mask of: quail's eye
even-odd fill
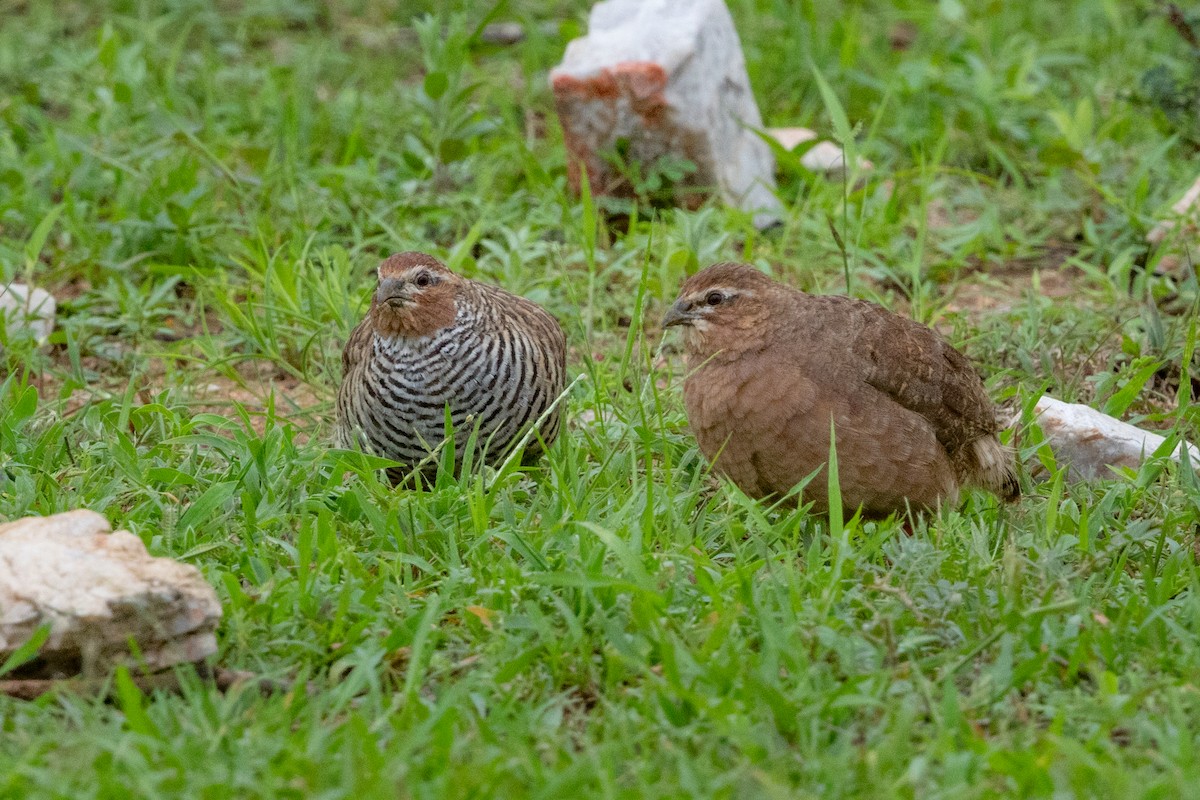
[[[432,284],[432,278],[429,273],[422,272],[415,277],[415,285],[422,288],[427,287]]]
[[[719,305],[724,299],[724,295],[718,291],[711,291],[706,296],[705,301],[708,305],[713,306]]]

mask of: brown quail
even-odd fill
[[[746,264],[724,263],[708,267],[686,280],[662,325],[683,327],[687,369],[684,396],[689,423],[706,458],[747,494],[757,498],[782,496],[816,470],[822,470],[801,492],[818,512],[828,511],[826,465],[833,424],[842,506],[870,518],[957,503],[961,488],[979,487],[1010,501],[1019,497],[1013,454],[999,442],[996,412],[980,378],[967,359],[931,328],[867,302],[840,296],[816,296],[782,285]]]
[[[557,321],[538,305],[499,288],[456,275],[431,256],[411,251],[387,257],[378,267],[378,285],[365,319],[355,328],[343,352],[343,380],[338,393],[336,439],[341,447],[359,446],[403,465],[388,471],[394,481],[419,466],[426,479],[436,473],[438,458],[428,459],[445,438],[447,409],[454,433],[456,470],[461,467],[469,439],[476,430],[476,448],[487,463],[497,464],[564,391],[566,339]],[[525,445],[524,461],[531,464],[556,439],[561,423],[561,404],[546,416],[537,434]]]

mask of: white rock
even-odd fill
[[[801,163],[808,170],[819,173],[840,175],[844,169],[845,157],[842,147],[831,141],[820,141],[807,150],[801,157]],[[791,127],[789,128],[771,128],[766,131],[786,149],[790,151],[800,144],[817,138],[817,133],[805,128]],[[856,160],[859,171],[867,171],[873,169],[873,162],[858,156]]]
[[[24,328],[29,329],[34,335],[39,344],[44,343],[54,328],[57,304],[55,298],[44,290],[17,283],[13,283],[6,285],[0,284],[0,323],[7,324],[10,337],[16,329]]]
[[[819,173],[828,173],[840,175],[845,167],[845,156],[842,147],[830,141],[821,141],[805,152],[801,159],[803,166],[811,171]],[[857,164],[859,169],[865,171],[873,168],[873,163],[861,157],[856,157]]]
[[[568,153],[571,182],[578,189],[581,164],[586,169],[593,194],[628,195],[630,186],[605,158],[621,139],[629,143],[629,157],[646,167],[665,155],[688,159],[698,170],[684,181],[687,186],[699,189],[718,188],[726,201],[756,213],[755,223],[762,227],[774,222],[782,206],[774,194],[774,164],[770,149],[750,128],[761,129],[761,117],[751,91],[738,36],[723,0],[605,0],[592,7],[587,35],[569,43],[561,63],[551,71],[550,79]]]
[[[1146,236],[1148,242],[1155,245],[1160,243],[1182,222],[1187,225],[1188,232],[1194,233],[1196,224],[1197,208],[1200,204],[1200,177],[1193,184],[1177,202],[1172,207],[1173,218],[1163,220],[1157,223]]]
[[[817,138],[816,132],[802,127],[788,127],[786,128],[770,128],[766,131],[785,149],[790,151],[800,144]]]
[[[1113,477],[1107,466],[1136,468],[1165,441],[1165,437],[1118,420],[1086,405],[1066,403],[1044,395],[1034,407],[1037,420],[1059,464],[1068,466],[1068,477],[1073,480]],[[1171,457],[1178,461],[1183,445],[1187,445],[1190,461],[1195,466],[1200,466],[1200,449],[1184,441],[1174,451]]]
[[[0,526],[0,662],[47,623],[51,634],[39,652],[43,673],[102,672],[118,664],[146,665],[152,669],[199,661],[216,652],[215,629],[222,612],[215,593],[195,567],[166,558],[151,558],[140,538],[127,531],[113,531],[105,518],[92,511],[78,510],[45,517],[28,517]],[[132,657],[128,641],[135,641],[141,655]]]

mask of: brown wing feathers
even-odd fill
[[[830,422],[835,427],[843,501],[874,516],[957,501],[961,489],[970,485],[988,489],[1009,500],[1017,495],[1012,455],[998,442],[995,409],[971,363],[934,330],[870,303],[837,296],[812,296],[773,281],[748,265],[718,264],[687,280],[664,323],[683,326],[690,373],[685,383],[685,404],[700,447],[718,469],[753,496],[781,495],[828,460]],[[819,478],[805,497],[824,508],[824,478]]]

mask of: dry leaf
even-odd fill
[[[495,611],[478,605],[466,606],[466,611],[477,617],[488,630],[492,630],[494,626],[493,619],[496,613]]]

